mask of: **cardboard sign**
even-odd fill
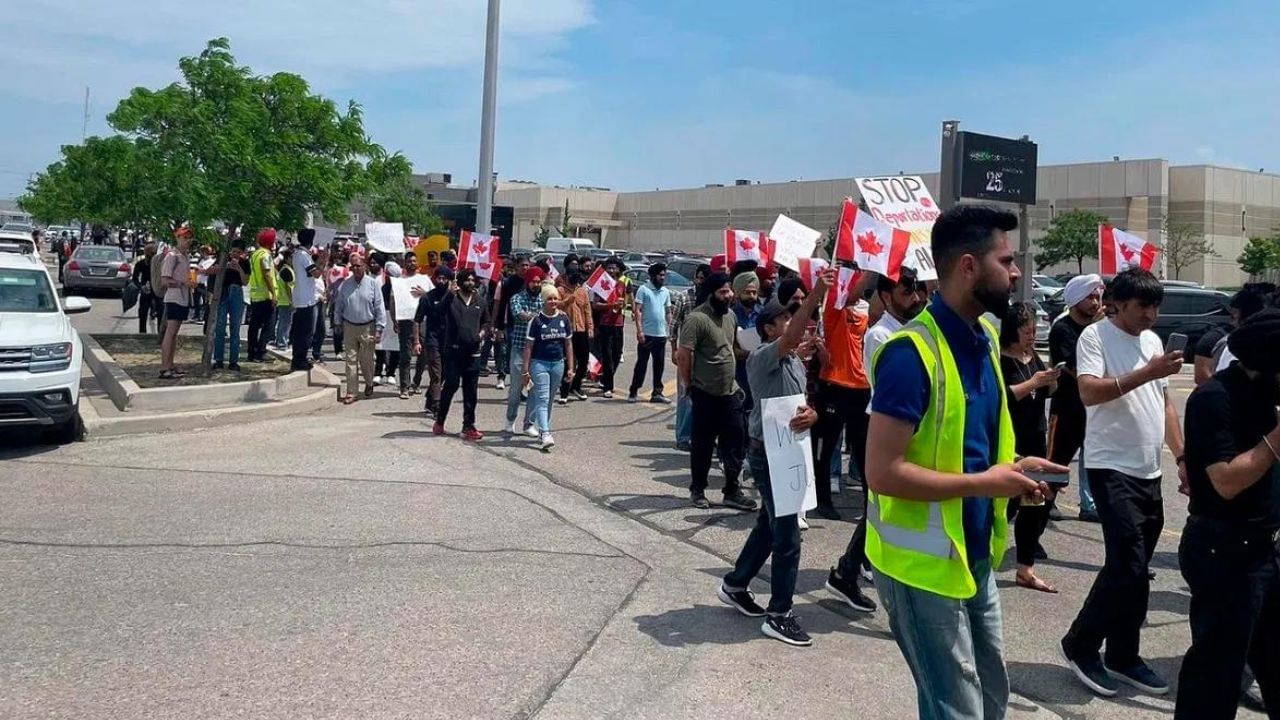
[[[778,264],[799,272],[801,259],[811,257],[818,241],[823,236],[820,231],[810,228],[780,213],[769,233],[769,238],[774,242],[773,261]]]
[[[365,225],[366,241],[374,250],[390,254],[401,255],[405,252],[403,223],[392,223],[372,222]]]
[[[395,320],[413,320],[420,299],[414,296],[413,290],[418,289],[424,292],[430,291],[434,287],[427,275],[417,274],[411,277],[391,278],[392,293],[395,309]]]
[[[911,242],[902,266],[916,269],[919,280],[937,280],[937,275],[930,249],[930,232],[935,221],[941,212],[920,176],[888,176],[888,177],[855,178],[861,196],[874,218],[911,234]]]
[[[798,433],[791,431],[790,422],[798,409],[806,404],[804,394],[761,399],[763,437],[770,474],[770,484],[777,517],[791,515],[817,507],[817,500],[810,434],[807,430]]]

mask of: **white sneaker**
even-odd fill
[[[874,575],[869,566],[864,565],[860,567],[860,575],[865,582],[874,585]]]
[[[530,437],[534,438],[538,438],[542,436],[542,434],[535,425],[528,425],[524,430],[524,434]]]
[[[555,444],[553,436],[549,433],[541,434],[541,449],[544,451],[550,451]]]
[[[508,423],[505,429],[505,433],[508,435],[513,435],[517,434],[516,421],[513,420]]]
[[[506,389],[506,381],[503,379],[498,379],[495,386],[495,389],[500,391]]]
[[[810,526],[808,524],[803,513],[798,514],[798,523],[799,529],[803,531],[808,530]]]
[[[568,399],[564,397],[556,397],[556,405],[568,405]]]

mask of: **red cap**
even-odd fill
[[[727,259],[725,254],[721,253],[716,255],[711,259],[710,266],[713,272],[727,272]]]
[[[187,226],[183,226],[175,229],[175,237],[180,238],[192,238],[192,233],[191,228]]]
[[[272,228],[267,228],[259,232],[257,236],[257,240],[260,246],[268,249],[274,246],[276,239],[276,231]]]

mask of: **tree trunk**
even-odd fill
[[[212,293],[208,302],[209,310],[204,328],[204,346],[202,354],[202,368],[205,375],[211,374],[211,368],[215,339],[215,330],[220,313],[220,300],[222,296],[225,276],[225,264],[229,261],[230,249],[238,237],[238,224],[232,224],[229,228],[227,240],[218,247],[217,260],[215,266],[224,269],[218,272],[212,285]]]

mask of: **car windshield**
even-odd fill
[[[81,246],[74,254],[74,258],[94,262],[123,262],[125,258],[122,251],[118,248],[105,246]]]
[[[14,312],[33,313],[56,312],[58,308],[56,296],[45,273],[40,271],[11,268],[0,268],[0,312]]]
[[[1051,277],[1043,275],[1037,275],[1032,277],[1041,287],[1051,289],[1063,288],[1064,284]]]

